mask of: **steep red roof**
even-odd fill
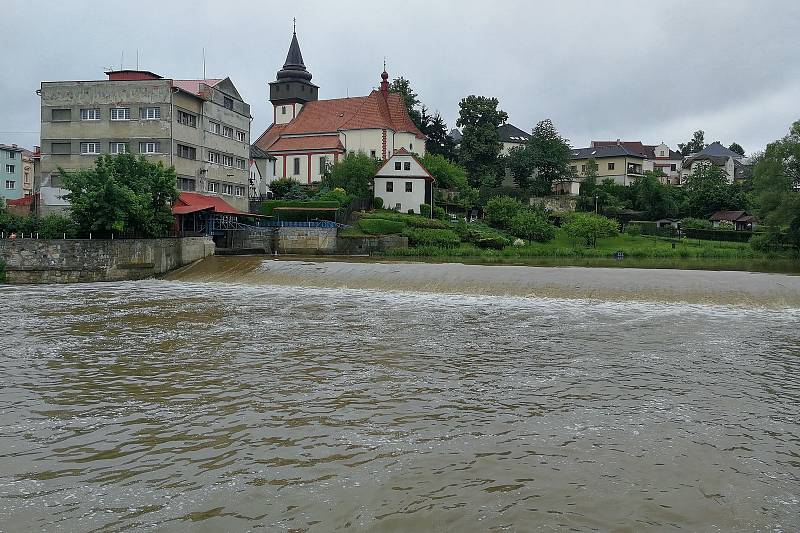
[[[221,198],[214,196],[207,196],[199,193],[185,192],[181,192],[172,209],[173,215],[181,215],[210,209],[212,212],[226,214],[246,214],[237,210]]]
[[[273,124],[255,141],[254,145],[265,151],[269,150],[270,146],[277,140],[288,124]]]
[[[205,80],[172,80],[172,85],[188,93],[195,95],[200,95],[200,84],[205,84],[211,87],[213,87],[223,80],[219,79],[207,79]]]
[[[344,147],[341,142],[338,135],[319,135],[315,136],[289,137],[281,137],[268,149],[272,152],[306,150],[336,150],[343,151]]]

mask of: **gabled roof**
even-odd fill
[[[622,144],[608,145],[574,149],[571,152],[571,159],[583,159],[594,158],[596,159],[610,157],[632,157],[646,159],[647,157],[641,153],[634,152]]]
[[[275,159],[274,157],[269,155],[256,145],[250,145],[250,159]]]
[[[272,124],[253,144],[262,150],[267,151],[269,148],[279,137],[288,124]]]
[[[734,159],[743,157],[741,155],[723,146],[719,141],[715,141],[696,154],[695,155],[719,156],[728,157],[734,158]]]
[[[392,163],[395,158],[400,156],[411,157],[419,166],[423,170],[423,175],[397,175],[397,179],[424,179],[427,181],[435,182],[436,181],[429,171],[414,154],[410,152],[403,147],[395,151],[377,170],[374,177],[379,177],[383,178],[392,177],[391,175],[381,175],[382,170]]]
[[[650,159],[668,159],[679,160],[683,158],[680,153],[669,148],[669,156],[660,157],[655,154],[655,148],[660,145],[646,145],[639,141],[591,141],[591,147],[610,146],[619,144],[625,147],[632,152],[641,154]]]
[[[755,217],[742,210],[743,211],[720,211],[713,213],[709,219],[711,221],[720,221],[743,222],[751,222],[755,220]]]
[[[187,192],[181,192],[172,209],[173,215],[179,215],[208,210],[215,213],[230,214],[246,214],[237,210],[221,198],[214,196],[207,196],[199,193]]]
[[[19,146],[11,145],[0,144],[0,149],[7,151],[19,152],[23,152],[25,150]]]
[[[183,91],[196,96],[200,96],[200,85],[205,84],[211,87],[214,87],[222,81],[221,79],[207,79],[203,80],[171,80],[173,86]]]
[[[497,131],[500,137],[500,142],[507,143],[516,143],[518,144],[527,142],[530,138],[531,135],[511,124],[504,124],[497,128]]]

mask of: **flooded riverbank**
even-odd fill
[[[294,531],[447,532],[596,530],[601,531],[792,531],[800,529],[800,309],[794,277],[738,273],[689,281],[667,271],[658,274],[658,299],[642,299],[647,279],[630,270],[491,267],[290,262],[232,258],[201,263],[168,279],[78,286],[0,286],[0,517],[0,531]],[[608,289],[629,286],[630,298],[579,298],[601,285]],[[697,294],[692,304],[663,294]],[[459,281],[473,294],[450,293]],[[356,287],[357,274],[371,281]],[[569,296],[543,297],[550,290]]]

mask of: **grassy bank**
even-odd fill
[[[547,243],[534,243],[519,247],[509,246],[499,250],[488,249],[467,245],[451,248],[424,246],[386,251],[382,256],[387,258],[447,262],[457,261],[471,263],[500,264],[521,264],[547,266],[592,266],[726,270],[749,270],[767,272],[800,272],[800,258],[796,253],[780,252],[763,253],[754,251],[747,243],[738,243],[689,239],[677,240],[651,236],[632,236],[623,234],[600,240],[595,248],[577,245],[559,230],[554,240]],[[614,260],[613,254],[619,251],[624,253],[624,260]]]

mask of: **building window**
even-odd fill
[[[179,177],[177,180],[177,186],[178,190],[183,191],[195,191],[196,184],[194,179],[190,178]]]
[[[240,169],[241,170],[245,170],[246,168],[246,162],[244,159],[238,158],[236,160],[236,168]]]
[[[149,142],[139,142],[139,149],[140,153],[145,154],[156,154],[161,153],[160,148],[160,142],[154,141]]]
[[[216,134],[220,134],[221,130],[221,126],[219,123],[211,121],[210,123],[209,121],[209,131]]]
[[[405,182],[405,192],[410,193],[408,192],[413,192],[413,183],[414,182],[409,181]]]
[[[196,127],[197,119],[195,115],[185,112],[181,110],[178,110],[177,115],[178,124],[179,123],[192,127]]]
[[[93,155],[100,154],[100,147],[99,143],[93,142],[82,142],[80,145],[81,154],[86,155]]]
[[[222,160],[222,165],[226,167],[233,167],[234,159],[232,156],[228,155],[222,155],[221,162]]]
[[[404,170],[409,171],[411,169],[411,165],[410,162],[404,162]]]
[[[570,168],[573,173],[576,173],[577,171],[577,166],[575,165],[571,165]]]
[[[222,135],[225,137],[229,138],[233,138],[233,132],[234,132],[233,128],[227,126],[223,126],[222,131]]]
[[[229,184],[222,184],[222,194],[228,195],[232,195],[234,194],[233,185]]]
[[[286,106],[282,106],[281,109],[282,114],[285,115],[287,113]]]
[[[109,146],[109,152],[112,154],[121,154],[128,153],[128,144],[124,142],[112,142]]]
[[[8,153],[8,158],[11,159],[16,159],[16,152],[11,151],[9,152]]]
[[[224,97],[223,102],[224,107],[229,110],[233,110],[233,99],[232,99],[228,97]]]
[[[209,151],[208,154],[208,162],[216,164],[220,164],[220,154],[216,152]]]
[[[660,152],[660,156],[663,157],[665,156],[665,153],[662,149]]]
[[[183,158],[194,160],[196,159],[196,148],[194,147],[184,145],[180,144],[177,144],[177,156]]]
[[[245,194],[245,188],[241,186],[237,186],[236,188],[235,186],[235,195],[238,197],[243,197]]]
[[[147,120],[154,120],[162,118],[160,112],[160,107],[145,107],[140,109],[140,119]]]
[[[71,109],[52,109],[51,116],[52,121],[57,122],[67,121],[71,121]]]
[[[374,159],[376,158],[376,150],[370,150],[370,157]]]
[[[236,134],[237,141],[242,142],[247,142],[247,136],[246,132],[237,129]]]
[[[15,171],[15,165],[7,164],[6,167],[6,172],[9,173],[14,173]]]
[[[324,156],[320,156],[319,159],[319,174],[324,174],[327,169],[327,158]]]
[[[13,180],[6,180],[5,183],[5,188],[8,189],[15,189],[16,187],[16,182]]]
[[[80,112],[81,120],[91,120],[95,121],[100,120],[100,108],[89,108],[87,109],[81,109]]]
[[[219,187],[221,185],[217,182],[207,182],[206,191],[208,192],[219,193]]]
[[[398,171],[402,169],[402,163],[398,161],[396,162],[395,163],[395,170]]]
[[[586,173],[586,169],[587,167],[584,163],[581,167],[581,171],[582,173]]]
[[[608,170],[615,170],[615,163],[611,162],[610,161],[607,165]]]
[[[672,172],[676,171],[677,167],[676,164],[671,164],[670,167]]]
[[[386,184],[386,192],[393,192],[393,182],[391,181],[387,181]]]
[[[71,143],[67,142],[65,143],[51,143],[51,154],[56,155],[69,155],[71,152]]]
[[[293,175],[299,175],[300,173],[300,159],[299,157],[295,157],[293,161]]]
[[[409,145],[409,150],[412,151],[413,151],[413,145],[411,142]]]
[[[131,116],[130,115],[130,108],[110,108],[110,117],[112,121],[125,121],[130,120]]]

